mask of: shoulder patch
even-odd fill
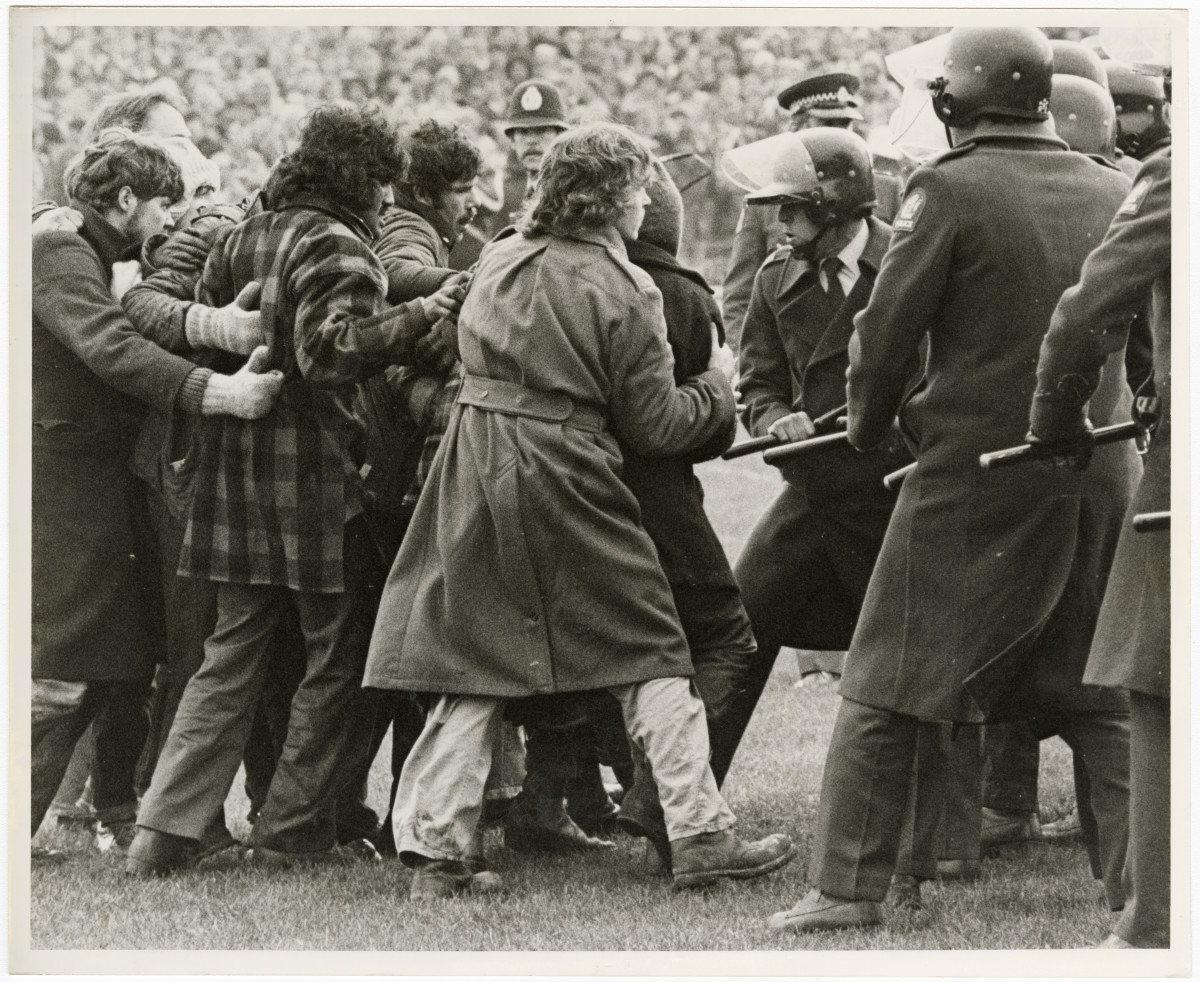
[[[903,200],[901,207],[894,220],[892,226],[895,231],[912,231],[915,227],[921,213],[926,203],[927,197],[924,189],[918,188],[910,191]]]
[[[1137,215],[1153,183],[1152,178],[1144,177],[1135,184],[1118,210],[1117,215]]]

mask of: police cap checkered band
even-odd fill
[[[792,115],[814,109],[827,110],[847,110],[849,114],[856,115],[860,102],[856,95],[859,85],[858,77],[848,73],[832,73],[804,80],[783,90],[778,97],[779,105]]]

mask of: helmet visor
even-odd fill
[[[764,194],[770,197],[790,192],[791,197],[796,198],[815,187],[815,171],[811,157],[795,133],[783,133],[723,152],[720,161],[722,171],[729,180],[744,191],[751,193],[755,201],[763,201]]]

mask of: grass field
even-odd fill
[[[534,859],[505,852],[495,829],[485,839],[489,861],[512,887],[506,896],[413,904],[407,901],[409,874],[396,862],[330,870],[265,872],[227,863],[148,883],[123,877],[118,862],[98,855],[82,834],[46,828],[37,841],[70,850],[71,862],[33,869],[30,930],[33,949],[210,949],[416,951],[733,951],[781,949],[995,949],[1070,948],[1091,945],[1106,934],[1111,921],[1080,844],[1022,846],[986,860],[980,881],[926,886],[926,910],[911,914],[889,909],[884,927],[800,938],[769,936],[762,925],[770,913],[790,906],[806,889],[806,871],[824,754],[838,699],[828,683],[797,687],[794,660],[784,653],[726,782],[726,795],[745,837],[787,831],[801,846],[798,861],[773,876],[699,893],[679,894],[646,867],[642,841],[619,837],[615,855]],[[774,472],[753,461],[702,467],[710,512],[727,548],[734,555],[756,518],[778,487]],[[1069,752],[1056,740],[1043,745],[1041,791],[1043,818],[1056,818],[1072,805]],[[386,745],[372,775],[371,802],[382,811],[387,796]],[[245,800],[238,782],[226,808],[236,834],[247,833]]]

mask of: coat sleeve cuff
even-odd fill
[[[178,410],[190,415],[196,415],[200,413],[204,395],[210,378],[213,374],[212,370],[201,367],[196,367],[186,376],[176,396],[175,405]]]

